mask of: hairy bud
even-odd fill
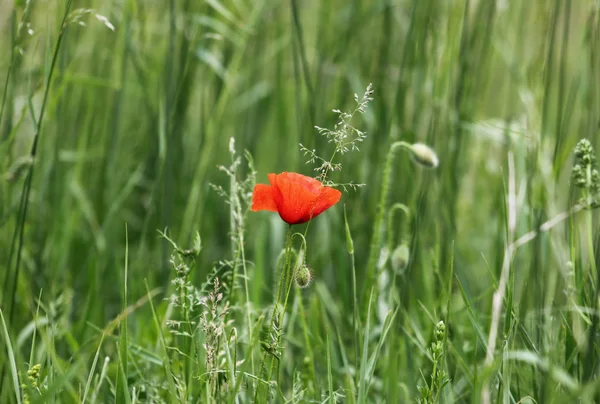
[[[410,252],[409,248],[406,244],[402,244],[396,247],[392,253],[391,260],[391,265],[393,270],[397,273],[403,272],[406,268],[409,262],[410,256]]]
[[[313,277],[311,269],[307,265],[303,265],[296,271],[295,275],[294,280],[296,284],[299,288],[306,288],[312,283]]]
[[[439,160],[436,153],[432,148],[425,144],[421,143],[416,143],[409,146],[409,150],[411,153],[412,160],[425,167],[430,168],[436,168],[439,164]]]

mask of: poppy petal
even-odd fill
[[[312,216],[313,218],[337,203],[340,199],[342,194],[339,190],[329,187],[323,187],[320,192],[315,205],[312,211]]]
[[[271,174],[268,174],[268,179],[271,186],[272,192],[272,197],[276,206],[276,211],[278,211],[281,205],[282,207],[283,203],[283,198],[280,190],[277,184],[278,175],[273,173],[269,173]]]
[[[273,190],[271,186],[264,184],[257,184],[254,188],[252,199],[252,203],[251,210],[255,212],[261,210],[265,210],[277,212],[277,206],[273,197]]]
[[[273,195],[280,217],[286,222],[290,224],[299,224],[310,220],[310,213],[316,202],[318,194],[313,193],[302,181],[293,181],[299,178],[292,176],[288,176],[292,173],[283,173],[279,175],[273,174],[269,174],[269,180],[273,189]]]
[[[295,183],[302,185],[305,188],[316,195],[318,195],[323,185],[322,183],[315,179],[301,174],[290,172],[285,172],[280,174],[280,178],[284,178],[289,181]]]
[[[338,202],[341,197],[341,192],[333,188],[324,186],[321,182],[311,177],[291,172],[283,172],[279,174],[269,173],[268,177],[270,185],[261,184],[255,185],[251,209],[254,211],[263,210],[276,211],[284,221],[290,224],[298,224],[305,223],[323,212]]]

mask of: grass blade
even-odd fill
[[[18,372],[16,364],[15,357],[6,323],[3,314],[2,310],[0,308],[0,317],[2,328],[3,336],[5,341],[10,368],[13,384],[13,388],[15,393],[15,397],[18,404],[21,404],[20,383],[19,384]]]
[[[91,384],[99,356],[101,347],[104,340],[105,335],[104,332],[101,336],[101,338],[96,351],[89,374],[82,399],[82,404],[84,404],[86,400]]]
[[[373,295],[373,290],[371,290],[368,307],[366,325],[363,340],[362,354],[360,364],[358,387],[358,404],[362,404],[366,403],[368,388],[369,357],[369,345],[371,321],[371,307]]]

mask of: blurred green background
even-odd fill
[[[404,202],[414,215],[408,234],[393,233],[392,249],[404,235],[411,241],[411,260],[398,295],[403,315],[389,348],[408,355],[419,329],[425,337],[451,307],[455,322],[448,325],[455,338],[453,384],[457,396],[469,401],[477,366],[484,358],[493,294],[498,282],[507,240],[524,234],[572,206],[577,197],[570,184],[573,146],[585,136],[597,147],[600,112],[600,52],[599,2],[590,0],[452,0],[250,1],[246,0],[168,1],[73,1],[54,66],[52,60],[65,8],[65,1],[1,1],[0,6],[0,88],[2,96],[0,130],[0,279],[3,283],[2,308],[15,337],[32,320],[40,290],[46,306],[52,302],[62,335],[55,337],[67,359],[121,311],[126,238],[129,250],[129,302],[146,296],[145,278],[150,288],[167,289],[173,273],[168,261],[172,246],[157,233],[164,228],[183,247],[188,248],[199,231],[204,248],[191,278],[198,285],[230,254],[229,207],[209,184],[228,186],[230,180],[217,166],[230,164],[229,143],[233,137],[238,154],[246,150],[253,156],[258,182],[267,183],[267,172],[293,171],[314,175],[299,148],[299,142],[328,156],[332,148],[313,126],[332,127],[338,118],[331,110],[354,108],[353,96],[373,82],[374,102],[353,123],[368,135],[359,152],[346,154],[332,181],[366,183],[366,187],[344,193],[342,202],[316,219],[307,233],[309,261],[318,284],[307,293],[329,298],[343,317],[352,310],[351,265],[345,242],[344,205],[355,244],[358,285],[369,290],[365,274],[386,155],[393,141],[424,142],[435,148],[441,163],[435,171],[416,166],[406,153],[396,153],[387,203]],[[563,364],[575,379],[584,380],[584,364],[552,349],[560,338],[561,319],[539,318],[544,310],[568,304],[568,260],[585,267],[590,253],[579,240],[591,215],[574,217],[523,247],[513,260],[509,294],[519,331],[507,330],[511,347],[534,347],[537,354]],[[285,226],[276,214],[249,213],[246,225],[246,256],[250,261],[250,296],[257,309],[272,300],[275,261],[283,245]],[[414,393],[422,359],[407,356],[396,363],[398,377]],[[510,158],[516,187],[516,224],[510,236],[506,213]],[[581,276],[575,283],[577,304],[595,309],[594,285]],[[27,180],[32,143],[39,130],[26,218],[19,208]],[[522,391],[542,401],[554,386],[527,380]],[[130,338],[142,338],[149,310],[129,320]],[[20,270],[14,304],[10,298],[18,257]],[[46,101],[44,96],[50,71],[52,78]],[[539,371],[528,367],[533,381]],[[22,227],[22,249],[16,254]]]

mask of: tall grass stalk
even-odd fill
[[[3,337],[7,352],[7,356],[9,360],[9,368],[13,384],[13,389],[17,403],[20,404],[21,402],[21,397],[20,386],[17,367],[14,353],[10,339],[10,337],[5,319],[2,310],[0,310],[0,321],[1,321]]]

